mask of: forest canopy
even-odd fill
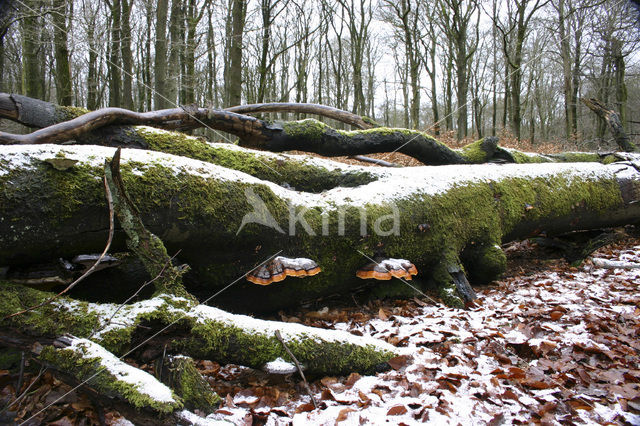
[[[110,105],[143,112],[193,103],[216,108],[263,102],[307,102],[327,105],[373,118],[386,126],[455,132],[457,139],[497,134],[504,130],[532,142],[577,141],[580,147],[606,147],[607,126],[578,101],[578,97],[595,98],[619,113],[627,133],[637,132],[638,91],[637,12],[627,1],[555,0],[515,1],[335,0],[298,1],[288,0],[233,1],[193,0],[124,0],[102,1],[74,0],[16,0],[3,3],[0,19],[0,92],[18,93],[64,105],[96,109]],[[216,140],[226,136],[210,133]]]

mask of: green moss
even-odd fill
[[[483,140],[480,140],[469,144],[462,148],[461,147],[460,153],[469,163],[473,163],[478,164],[486,162],[488,159],[487,153],[482,149],[482,144]]]
[[[375,127],[375,128],[360,130],[352,130],[348,131],[340,130],[336,130],[337,132],[346,136],[353,137],[363,135],[365,136],[370,135],[378,135],[387,136],[397,134],[408,136],[421,136],[428,139],[436,140],[426,133],[415,130],[401,128],[381,127]]]
[[[602,159],[602,163],[606,165],[611,164],[617,161],[619,161],[618,160],[615,155],[608,155]]]
[[[182,356],[171,357],[167,360],[170,376],[167,385],[172,388],[177,395],[181,397],[184,402],[186,408],[193,410],[200,410],[208,414],[215,410],[221,404],[221,399],[210,387],[208,383],[202,376],[197,369],[194,361],[190,358]]]
[[[87,303],[77,301],[64,297],[59,297],[56,301],[25,313],[2,321],[3,326],[14,327],[28,333],[32,333],[40,335],[57,335],[68,333],[81,337],[90,335],[94,329],[99,326],[98,316],[89,310]],[[4,317],[38,305],[52,298],[54,293],[39,291],[28,287],[0,282],[0,317]]]
[[[516,163],[522,164],[523,163],[542,163],[551,162],[550,159],[541,154],[527,153],[515,150],[507,150],[513,157]]]
[[[304,139],[310,141],[319,141],[327,129],[332,129],[328,125],[315,119],[303,119],[305,120],[293,121],[287,121],[282,123],[284,133],[293,138]]]
[[[22,353],[20,350],[11,348],[0,348],[0,369],[5,370],[16,370],[19,368],[22,357]]]
[[[367,116],[363,116],[361,117],[364,122],[374,127],[381,127],[380,124],[373,119]]]
[[[557,154],[551,154],[550,156],[555,159],[559,161],[566,162],[601,162],[601,158],[598,153],[586,152],[565,152]]]
[[[62,106],[58,105],[56,108],[56,117],[57,121],[67,121],[73,119],[90,112],[88,109],[80,107],[66,106]]]
[[[207,320],[194,325],[189,338],[180,342],[194,356],[209,359],[224,359],[231,362],[256,368],[260,368],[265,364],[278,358],[290,359],[282,345],[275,336],[268,336],[259,332],[248,333],[237,327],[226,323]],[[301,336],[288,341],[287,345],[294,355],[306,368],[305,372],[311,375],[320,374],[331,374],[344,375],[355,371],[367,373],[374,372],[376,366],[396,355],[392,353],[381,351],[373,347],[364,347],[341,342],[316,341],[313,337]]]
[[[112,373],[102,365],[99,358],[86,357],[86,352],[79,353],[71,349],[57,349],[51,346],[43,347],[39,357],[42,361],[52,364],[59,370],[71,375],[80,382],[87,381],[88,385],[96,389],[103,395],[122,398],[138,409],[150,409],[158,413],[167,414],[182,408],[183,404],[179,397],[175,397],[175,402],[161,402],[138,390],[137,386],[119,379],[118,375]]]
[[[279,184],[286,184],[298,190],[313,192],[319,192],[339,186],[352,187],[372,182],[376,179],[372,174],[364,172],[343,172],[339,170],[329,170],[306,163],[302,160],[264,156],[258,154],[210,144],[201,139],[182,134],[143,127],[136,127],[137,134],[149,145],[149,149],[195,159],[244,172],[253,176]],[[298,128],[292,124],[292,129]]]
[[[506,256],[498,244],[486,245],[481,246],[473,245],[464,250],[462,254],[462,259],[469,274],[470,281],[476,284],[485,284],[497,278],[506,271],[507,263]]]

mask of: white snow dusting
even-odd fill
[[[67,349],[72,350],[84,358],[89,359],[98,358],[101,366],[118,380],[125,382],[134,386],[137,391],[148,396],[154,400],[165,403],[176,403],[171,390],[148,373],[127,364],[122,361],[101,346],[87,339],[74,338]]]

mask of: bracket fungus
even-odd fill
[[[414,264],[407,260],[403,259],[398,259],[390,258],[377,260],[362,267],[356,272],[356,276],[363,279],[389,280],[393,277],[411,280],[413,275],[418,273],[417,269]]]
[[[246,275],[247,280],[255,284],[262,285],[268,285],[274,282],[279,282],[283,280],[288,276],[299,277],[314,276],[322,271],[316,262],[307,258],[290,258],[278,256],[253,270]]]

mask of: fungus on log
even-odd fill
[[[360,252],[373,256],[376,248],[381,246],[388,257],[410,259],[422,273],[419,281],[434,280],[461,300],[448,267],[461,262],[468,277],[481,276],[484,281],[493,279],[505,269],[504,255],[498,245],[546,231],[548,235],[638,222],[640,215],[640,175],[637,155],[627,154],[628,161],[613,164],[479,165],[382,169],[369,168],[367,183],[358,187],[331,187],[320,193],[302,192],[208,163],[165,154],[136,150],[123,150],[122,176],[131,198],[145,220],[145,225],[164,242],[170,253],[180,252],[180,260],[193,268],[184,278],[188,292],[203,298],[221,289],[285,247],[290,255],[315,259],[323,273],[284,286],[264,287],[240,281],[216,298],[217,305],[246,312],[271,311],[333,294],[346,293],[363,283],[353,274],[365,261]],[[0,154],[0,248],[1,266],[15,267],[49,258],[67,258],[101,249],[108,226],[104,213],[103,193],[99,180],[103,173],[103,160],[112,156],[112,149],[96,147],[42,145],[34,146],[7,146]],[[246,193],[249,189],[262,200],[267,211],[281,230],[250,222],[239,232],[244,216],[253,212]],[[366,169],[315,160],[313,166],[341,174]],[[43,161],[60,155],[78,161],[72,168],[60,171]],[[117,231],[113,250],[124,249],[122,233]],[[255,153],[235,147],[250,158]]]
[[[321,270],[316,262],[310,259],[304,258],[290,258],[278,256],[270,261],[260,266],[248,273],[246,277],[249,282],[260,285],[268,285],[274,282],[278,282],[282,281],[288,276],[296,277],[300,278],[309,276],[313,276],[321,272]]]
[[[363,279],[388,280],[394,277],[412,281],[412,276],[418,273],[417,268],[410,261],[403,259],[393,259],[395,258],[383,259],[380,258],[360,268],[356,273],[356,277]]]

